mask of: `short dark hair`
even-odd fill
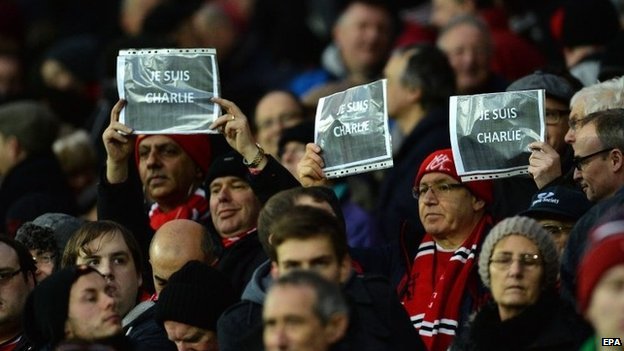
[[[317,237],[325,237],[329,239],[333,247],[334,252],[339,262],[347,255],[348,251],[347,236],[343,226],[338,222],[337,218],[326,211],[321,209],[309,206],[294,206],[285,212],[271,225],[270,229],[272,245],[275,249],[289,239],[307,239]],[[273,249],[270,258],[273,262],[277,261],[277,251]]]
[[[86,222],[80,226],[78,230],[71,236],[65,248],[62,259],[62,267],[75,266],[81,250],[83,250],[88,243],[104,235],[116,233],[120,233],[128,247],[132,257],[138,274],[142,274],[142,256],[139,245],[131,231],[124,226],[116,222],[108,220],[93,221]]]
[[[54,231],[50,228],[37,225],[31,222],[26,222],[17,229],[15,239],[20,242],[29,250],[34,250],[39,254],[45,252],[53,253],[55,266],[55,270],[57,270],[60,263],[60,255],[56,239],[54,235]]]
[[[343,314],[348,315],[348,306],[344,297],[338,285],[332,283],[321,277],[318,273],[312,271],[296,270],[282,276],[272,284],[271,289],[278,287],[290,286],[309,287],[315,292],[316,300],[312,308],[314,313],[319,319],[323,325],[327,325],[334,314]]]
[[[284,216],[287,211],[296,205],[297,200],[307,196],[320,203],[328,203],[332,209],[340,224],[344,227],[344,217],[340,203],[332,189],[320,186],[313,186],[311,187],[297,187],[281,191],[270,198],[266,203],[260,212],[257,227],[259,240],[267,256],[271,258],[275,257],[274,247],[269,242],[269,237],[271,233],[271,225],[278,219]]]
[[[5,244],[10,247],[16,252],[21,271],[23,276],[26,281],[29,275],[35,280],[35,274],[37,270],[36,264],[34,259],[27,248],[23,244],[16,240],[5,235],[0,235],[0,242]]]
[[[434,46],[429,44],[418,44],[404,47],[399,50],[397,54],[408,55],[407,62],[400,79],[403,86],[413,89],[421,88],[422,92],[421,103],[426,110],[432,107],[442,107],[447,105],[450,96],[455,94],[455,89],[456,85],[455,74],[449,62],[447,57],[441,50]]]
[[[594,123],[597,135],[604,148],[613,147],[618,149],[624,154],[624,109],[611,109],[592,113],[585,117],[584,120],[585,124],[590,123]]]
[[[0,132],[3,136],[8,137],[12,136],[16,138],[24,150],[30,155],[43,154],[41,153],[52,152],[52,144],[57,137],[59,126],[59,122],[50,109],[41,103],[33,100],[25,100],[13,102],[0,106]]]

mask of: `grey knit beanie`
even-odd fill
[[[497,224],[492,228],[484,241],[479,258],[479,274],[485,286],[490,287],[489,263],[494,248],[500,240],[510,235],[521,235],[529,239],[537,246],[544,263],[544,287],[549,288],[555,286],[559,269],[559,263],[557,250],[555,244],[550,235],[537,221],[528,217],[520,216],[515,216],[503,220]]]

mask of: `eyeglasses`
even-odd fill
[[[22,268],[21,267],[16,270],[12,272],[0,272],[0,284],[2,284],[6,283],[12,279],[14,277],[19,274],[22,270]]]
[[[268,129],[272,127],[277,123],[284,125],[288,124],[288,122],[294,121],[302,118],[301,113],[297,112],[291,112],[287,113],[283,113],[279,115],[274,117],[269,117],[257,125],[258,129],[261,130]]]
[[[451,192],[449,191],[465,187],[463,184],[443,183],[441,184],[428,185],[424,184],[420,185],[417,189],[415,186],[412,190],[412,194],[414,198],[418,200],[418,199],[426,194],[430,189],[436,197],[440,195],[444,196]]]
[[[56,255],[50,255],[42,254],[44,255],[39,255],[33,256],[34,259],[36,264],[46,264],[46,265],[54,262],[55,256]]]
[[[564,225],[545,224],[541,226],[552,235],[556,237],[558,237],[565,233],[569,232],[572,228],[574,226]]]
[[[568,124],[570,129],[574,131],[578,128],[580,128],[585,125],[588,121],[585,121],[586,118],[575,118],[573,119],[569,119]]]
[[[617,149],[613,147],[609,147],[611,148],[606,148],[588,155],[584,156],[574,156],[573,161],[574,165],[577,170],[582,171],[583,166],[589,163],[590,159],[600,154],[607,152],[609,152],[615,149]]]
[[[532,269],[540,265],[542,261],[540,255],[536,254],[527,254],[529,253],[520,254],[518,258],[514,260],[513,254],[509,253],[500,253],[490,259],[490,264],[498,269],[504,270],[509,269],[514,261],[518,261],[520,265],[524,268]]]
[[[545,112],[545,121],[547,125],[554,125],[559,124],[562,120],[567,119],[570,113],[570,110],[550,109],[546,109]]]

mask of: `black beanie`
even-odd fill
[[[283,130],[278,143],[278,154],[281,159],[284,152],[284,148],[288,142],[299,142],[305,145],[314,141],[314,122],[309,121],[305,121],[301,123],[289,128]]]
[[[93,272],[98,272],[94,269],[87,266],[71,266],[54,273],[39,283],[29,295],[24,308],[23,321],[24,334],[31,344],[37,349],[43,348],[44,346],[49,345],[53,347],[65,338],[65,323],[68,316],[69,300],[71,288],[74,282],[81,276]]]
[[[248,168],[243,163],[243,158],[237,151],[230,151],[222,155],[216,157],[213,161],[208,172],[206,179],[206,187],[209,188],[211,182],[215,179],[220,177],[233,176],[238,177],[246,181],[250,175]]]
[[[228,278],[219,271],[199,261],[189,261],[178,271],[171,276],[158,298],[155,308],[155,320],[162,325],[166,321],[174,321],[216,332],[217,321],[223,311],[236,302],[236,298]]]

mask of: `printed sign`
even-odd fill
[[[207,128],[220,114],[220,107],[209,99],[219,95],[220,87],[215,49],[144,49],[142,50],[120,50],[117,61],[117,84],[119,97],[128,101],[120,116],[120,122],[132,127],[137,134],[178,134],[217,133]]]
[[[344,91],[320,99],[316,110],[315,141],[322,149],[322,156],[325,164],[324,173],[329,178],[336,178],[378,169],[393,167],[388,120],[386,90],[386,80],[379,80],[368,84],[354,87]]]
[[[527,90],[521,91],[463,96],[452,96],[450,100],[450,133],[452,148],[458,174],[463,181],[503,178],[528,173],[530,151],[527,146],[532,142],[544,139],[545,130],[544,119],[544,90]]]

